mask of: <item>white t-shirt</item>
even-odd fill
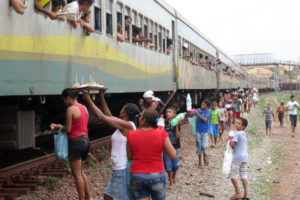
[[[127,165],[127,152],[126,148],[127,144],[127,138],[124,136],[122,134],[118,128],[113,134],[112,137],[112,143],[111,156],[111,160],[112,170],[119,170],[126,169]],[[130,122],[134,130],[136,129],[136,128],[133,122]]]
[[[225,108],[218,108],[220,112],[221,116],[220,114],[220,121],[226,121],[225,111],[228,109]]]
[[[290,111],[289,110],[289,115],[297,115],[297,107],[293,105],[295,105],[295,103],[298,107],[300,105],[295,101],[293,102],[289,101],[286,106]]]
[[[69,13],[75,13],[74,19],[75,18],[77,20],[81,18],[81,13],[79,11],[79,5],[77,1],[74,1],[66,5],[65,6],[63,9],[63,10],[68,12]]]

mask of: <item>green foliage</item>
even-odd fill
[[[93,169],[94,169],[96,165],[97,159],[95,155],[91,153],[88,154],[89,158],[89,166]]]
[[[38,181],[38,185],[43,186],[45,185],[45,179],[41,178],[39,178]]]
[[[110,154],[110,152],[105,147],[101,146],[100,148],[96,150],[98,154],[99,152],[100,155],[102,160],[105,160],[109,158]]]
[[[71,173],[72,170],[71,169],[70,163],[68,161],[66,164],[66,169],[68,173]]]
[[[52,176],[47,176],[47,183],[50,190],[54,190],[55,188],[56,187],[62,185],[58,183],[60,179],[60,178]]]

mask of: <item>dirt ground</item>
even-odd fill
[[[300,163],[299,159],[300,155],[300,134],[298,128],[294,139],[290,137],[289,123],[286,123],[284,128],[279,128],[278,122],[274,123],[273,130],[274,135],[270,138],[265,136],[264,119],[262,116],[262,108],[258,105],[248,116],[249,125],[247,129],[249,148],[249,164],[248,168],[249,184],[249,191],[251,199],[266,200],[300,199]],[[197,165],[198,159],[196,154],[195,137],[190,134],[189,125],[182,126],[181,147],[179,154],[180,163],[177,178],[177,183],[172,191],[167,191],[167,199],[174,200],[193,200],[204,199],[227,200],[235,193],[230,180],[221,173],[224,152],[226,142],[222,142],[215,148],[208,149],[209,166],[204,169],[198,169]],[[55,183],[55,190],[50,190],[45,187],[40,187],[38,191],[29,196],[24,196],[17,199],[19,200],[42,200],[46,199],[57,200],[75,200],[77,197],[73,178],[71,176]],[[109,177],[110,171],[109,162],[95,162],[92,167],[86,170],[90,184],[93,200],[101,200]],[[271,94],[264,97],[266,101],[272,100],[277,103],[274,96]],[[204,193],[209,195],[202,195]]]

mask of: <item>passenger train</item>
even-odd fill
[[[108,89],[109,105],[116,110],[126,102],[131,101],[137,102],[143,92],[151,89],[166,102],[177,103],[180,107],[184,102],[183,97],[187,92],[191,93],[194,104],[198,104],[206,95],[214,95],[216,91],[241,87],[246,88],[271,89],[275,86],[273,81],[250,75],[182,16],[179,12],[162,0],[98,0],[91,8],[91,18],[90,23],[96,30],[88,37],[80,26],[75,31],[67,21],[51,20],[35,10],[33,0],[27,0],[27,7],[24,15],[17,14],[7,0],[0,3],[0,109],[2,114],[0,121],[0,149],[22,149],[34,146],[35,134],[45,132],[52,121],[63,122],[63,105],[59,97],[63,89],[70,87],[77,82],[90,82],[91,78],[97,82],[103,82]],[[138,27],[145,38],[151,38],[154,47],[150,48],[147,43],[133,43],[132,38],[132,26]],[[118,23],[121,28],[121,33],[125,32],[125,16],[131,16],[132,20],[129,30],[129,38],[124,42],[119,42],[116,37]],[[215,71],[209,70],[202,66],[196,66],[192,64],[191,60],[199,63],[204,60],[208,67],[213,66],[218,70]],[[173,41],[173,49],[171,53],[167,53],[168,39]],[[191,57],[185,60],[185,54]],[[183,52],[183,44],[187,47]]]

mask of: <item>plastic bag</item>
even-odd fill
[[[56,135],[54,135],[54,139],[55,153],[57,159],[61,161],[68,161],[68,139],[67,134],[62,132],[62,129],[60,129],[58,134]]]
[[[196,126],[197,116],[194,115],[192,118],[188,118],[189,124],[190,124],[191,134],[194,136],[196,136]]]
[[[233,150],[230,145],[229,142],[230,141],[228,141],[226,150],[224,154],[224,158],[222,172],[225,176],[228,176],[231,170],[232,159],[233,155]]]

